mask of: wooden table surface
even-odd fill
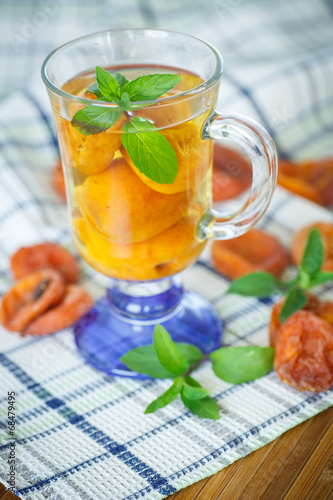
[[[198,482],[168,497],[167,500],[270,500],[333,500],[333,407],[306,421],[287,432],[269,444],[241,459],[214,475]],[[19,499],[16,495],[6,490],[0,482],[0,500],[7,500]],[[111,496],[105,500],[113,500]]]

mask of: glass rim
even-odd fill
[[[149,105],[169,102],[173,100],[178,100],[183,96],[187,97],[209,89],[219,80],[223,72],[223,60],[221,55],[217,49],[211,44],[200,38],[180,31],[155,28],[119,28],[104,30],[79,37],[63,44],[55,49],[47,56],[42,65],[41,70],[41,76],[44,83],[49,90],[61,97],[85,104],[89,105],[104,106],[112,106],[116,105],[107,101],[98,101],[76,96],[62,90],[51,82],[47,75],[47,67],[54,55],[64,50],[80,41],[87,40],[106,33],[125,32],[143,32],[148,31],[152,32],[169,33],[183,36],[187,38],[191,38],[207,46],[215,56],[216,62],[215,72],[206,80],[200,84],[186,91],[174,95],[153,100],[139,101],[132,102],[132,104]]]

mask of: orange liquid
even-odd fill
[[[135,167],[121,143],[121,128],[128,119],[123,113],[118,121],[107,132],[85,136],[72,127],[70,121],[75,112],[85,106],[71,102],[61,116],[56,117],[68,193],[70,202],[73,239],[80,254],[93,268],[110,277],[128,280],[153,280],[173,275],[185,269],[197,259],[206,243],[196,238],[196,226],[203,213],[209,206],[211,197],[211,181],[212,147],[211,141],[201,139],[201,130],[210,111],[198,114],[194,98],[182,98],[160,105],[147,107],[131,112],[132,116],[136,115],[151,120],[173,147],[178,160],[178,174],[173,184],[159,184],[149,179]],[[89,76],[81,76],[67,83],[63,88],[69,94],[94,98],[86,89],[94,80]],[[182,82],[167,95],[176,95],[198,85],[202,82],[197,75],[182,73]],[[142,75],[153,73],[152,68],[116,68],[130,80]],[[159,72],[170,73],[170,68],[159,68]]]

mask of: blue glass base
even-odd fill
[[[191,343],[197,346],[205,353],[211,352],[221,344],[222,332],[222,322],[217,312],[207,300],[193,292],[183,292],[181,285],[174,279],[171,287],[164,291],[155,295],[148,296],[130,296],[122,291],[116,286],[108,291],[107,297],[97,301],[93,309],[74,326],[75,339],[79,352],[88,363],[100,370],[112,375],[143,379],[149,377],[131,371],[118,360],[131,349],[152,343],[155,324],[161,324],[167,329],[174,341]]]

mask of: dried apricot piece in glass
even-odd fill
[[[95,269],[108,276],[120,279],[131,280],[153,280],[172,275],[183,270],[196,260],[206,243],[197,241],[195,235],[196,223],[187,218],[181,220],[165,231],[143,242],[132,244],[122,244],[112,243],[102,237],[82,218],[73,218],[76,239],[74,240],[83,258]]]
[[[61,160],[59,160],[54,166],[52,172],[52,181],[54,188],[59,196],[65,201],[66,199],[66,193],[64,177]]]
[[[333,328],[323,319],[308,311],[298,311],[288,318],[281,326],[275,344],[275,356],[274,367],[281,380],[301,391],[306,391],[319,392],[327,390],[333,385]]]
[[[81,287],[76,285],[67,285],[62,301],[59,304],[40,315],[26,327],[23,334],[27,334],[40,336],[49,334],[70,326],[77,321],[93,307],[93,300],[87,291]]]
[[[311,230],[315,228],[318,230],[321,235],[323,241],[324,251],[324,261],[322,267],[322,271],[333,271],[333,224],[325,222],[317,222],[303,228],[296,233],[292,242],[291,249],[291,254],[293,262],[298,266],[302,260],[303,255],[308,236]]]
[[[252,177],[252,169],[249,161],[244,158],[241,154],[228,148],[226,148],[218,144],[214,144],[213,167],[213,201],[217,202],[230,199],[239,195],[247,189],[251,185]]]
[[[75,258],[65,249],[56,244],[47,242],[27,247],[20,248],[11,258],[11,268],[15,278],[20,278],[30,273],[40,269],[53,269],[59,272],[63,277],[66,283],[75,283],[78,281],[79,273],[79,267]]]
[[[288,252],[276,238],[258,229],[252,229],[245,234],[234,239],[222,241],[214,241],[212,247],[212,260],[217,270],[229,278],[234,279],[242,276],[248,273],[260,270],[268,271],[278,278],[290,261]]]
[[[273,306],[271,314],[271,318],[269,326],[270,345],[275,348],[276,338],[278,334],[278,331],[281,325],[280,320],[280,314],[286,298],[283,298]],[[307,293],[308,301],[303,308],[303,309],[311,312],[317,315],[322,305],[322,303],[318,300],[316,296],[310,293]]]
[[[126,117],[122,114],[115,124],[106,131],[101,133],[89,135],[85,136],[75,129],[70,122],[62,118],[58,118],[58,132],[66,145],[62,152],[65,159],[65,164],[73,168],[77,168],[80,172],[86,175],[98,174],[108,168],[121,144],[121,127],[127,121]]]
[[[60,274],[53,270],[40,270],[26,276],[17,281],[3,297],[0,308],[0,322],[7,330],[21,332],[38,316],[51,307],[59,303],[64,295],[65,291],[65,287],[64,282]]]
[[[170,227],[177,222],[188,208],[188,196],[186,192],[177,193],[168,195],[155,191],[142,182],[123,158],[118,158],[112,162],[111,167],[99,174],[89,176],[82,185],[76,188],[76,194],[77,204],[80,212],[92,228],[110,242],[121,243],[136,243],[150,238]]]
[[[148,186],[154,190],[161,193],[172,194],[193,189],[198,185],[208,171],[212,160],[210,141],[201,139],[201,125],[204,118],[200,117],[201,122],[195,120],[187,122],[171,127],[163,129],[159,131],[168,141],[174,150],[178,161],[178,172],[175,181],[171,184],[160,184],[150,179],[140,171],[133,163],[125,149],[121,148],[122,154],[137,176]]]

